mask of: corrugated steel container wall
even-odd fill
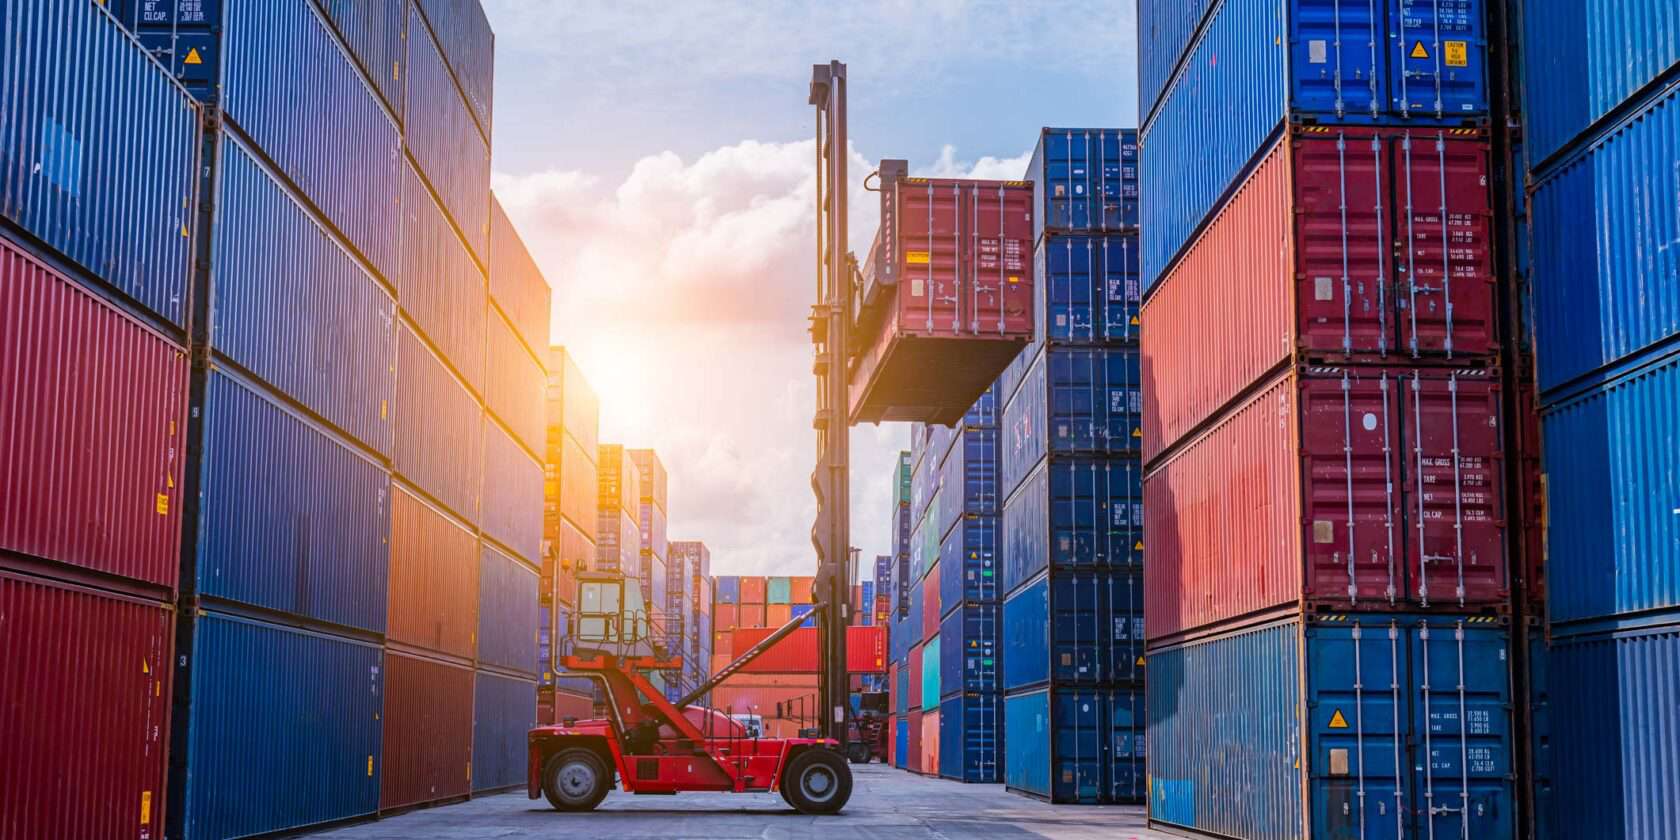
[[[940,737],[939,775],[943,778],[970,783],[997,783],[1001,781],[1002,739],[1002,696],[997,694],[969,694],[948,698],[940,704]]]
[[[1035,241],[1042,241],[1047,231],[1097,233],[1135,229],[1138,223],[1137,132],[1131,129],[1075,128],[1046,128],[1042,129],[1025,177],[1033,183],[1036,201]]]
[[[224,65],[220,95],[225,115],[262,150],[387,282],[398,275],[398,228],[391,221],[403,187],[399,130],[313,7],[293,0],[249,0],[225,4],[223,35]]]
[[[399,484],[393,488],[387,639],[467,659],[473,656],[477,631],[479,575],[478,539],[471,529]]]
[[[387,619],[387,581],[391,532],[391,476],[385,468],[317,424],[263,396],[255,387],[220,368],[212,368],[206,383],[199,524],[195,540],[198,593],[342,625],[384,633]]]
[[[743,668],[742,674],[799,674],[816,672],[820,646],[818,631],[814,628],[801,628],[793,632]],[[887,661],[885,627],[847,627],[847,669],[850,674],[887,673]],[[743,653],[770,636],[777,627],[741,628],[732,631],[732,650]]]
[[[445,60],[453,71],[462,93],[485,137],[491,136],[494,68],[494,34],[480,3],[469,0],[418,0],[418,5],[425,14]]]
[[[1680,191],[1680,172],[1668,163],[1680,158],[1680,83],[1675,83],[1533,189],[1532,204],[1533,275],[1538,382],[1549,401],[1566,384],[1680,335],[1680,251],[1671,246],[1680,236],[1680,209],[1666,199]]]
[[[1000,433],[1001,486],[1007,499],[1047,454],[1126,454],[1141,451],[1142,390],[1139,352],[1132,348],[1050,348],[1034,361],[1004,411]]]
[[[1003,540],[999,561],[1002,593],[1012,592],[1048,567],[1056,569],[1141,569],[1143,564],[1143,469],[1136,460],[1127,459],[1057,457],[1042,462],[1006,501],[1001,522]]]
[[[1538,741],[1536,794],[1541,840],[1593,837],[1661,838],[1680,836],[1680,814],[1674,807],[1680,800],[1680,733],[1675,728],[1676,686],[1680,686],[1680,629],[1672,623],[1663,626],[1557,641],[1549,647],[1545,684],[1536,717],[1552,721]]]
[[[473,706],[472,791],[477,792],[523,785],[527,780],[528,732],[536,723],[536,682],[478,671],[475,675],[475,693]]]
[[[552,539],[551,547],[553,555],[544,557],[545,568],[552,562],[553,582],[552,594],[562,603],[574,604],[576,600],[577,578],[578,573],[589,569],[597,553],[597,546],[568,521],[561,521],[558,527],[557,537]]]
[[[956,438],[957,442],[942,466],[944,488],[936,514],[937,532],[942,537],[951,533],[954,526],[966,516],[994,515],[1000,512],[1002,500],[999,491],[998,472],[998,431],[990,428],[966,428]]]
[[[474,670],[388,651],[384,658],[386,675],[379,808],[385,810],[467,796],[470,790],[473,731]]]
[[[381,722],[385,680],[378,646],[208,611],[196,618],[192,667],[192,699],[186,778],[183,836],[189,839],[234,837],[282,831],[374,813],[378,809],[381,778]]]
[[[739,603],[741,587],[739,578],[735,576],[717,576],[716,581],[715,598],[717,606],[726,604],[733,605]]]
[[[599,442],[599,399],[576,363],[575,358],[562,347],[549,348],[546,367],[549,375],[548,420],[551,429],[557,419],[565,432],[571,435],[585,451],[591,461],[597,461]]]
[[[512,327],[499,312],[492,310],[486,320],[485,402],[489,410],[502,420],[528,450],[535,453],[543,453],[546,441],[546,425],[544,395],[546,376],[541,364],[519,340]]]
[[[370,3],[353,0],[315,0],[334,25],[357,64],[371,81],[385,103],[401,120],[404,74],[402,68],[404,47],[406,8],[402,3]]]
[[[1153,114],[1164,90],[1176,74],[1177,66],[1186,49],[1195,38],[1206,13],[1219,0],[1141,0],[1137,6],[1139,96],[1138,101],[1139,113],[1146,123]]]
[[[737,626],[744,628],[765,628],[765,621],[766,609],[764,605],[744,604],[737,607]]]
[[[535,571],[485,542],[482,546],[477,606],[478,632],[477,658],[480,663],[531,673],[540,672],[536,645],[538,576]]]
[[[937,708],[940,699],[943,695],[940,679],[942,667],[941,638],[936,632],[922,646],[923,665],[921,675],[922,683],[919,696],[921,697],[923,707],[927,709]]]
[[[941,547],[940,560],[935,571],[939,576],[939,601],[943,612],[948,613],[964,604],[995,603],[1001,595],[998,585],[998,552],[999,518],[995,516],[978,516],[964,519],[947,537]]]
[[[1546,564],[1548,611],[1554,633],[1565,632],[1563,624],[1680,607],[1680,570],[1673,561],[1680,555],[1680,483],[1680,432],[1673,421],[1680,415],[1680,351],[1656,359],[1590,391],[1546,409],[1543,420],[1546,503]]]
[[[480,486],[483,473],[483,410],[472,394],[405,324],[399,328],[395,443],[393,464],[396,471],[471,524],[477,524],[480,514]]]
[[[490,228],[490,151],[486,133],[481,133],[447,66],[431,31],[420,20],[418,7],[410,15],[407,33],[407,67],[404,145],[455,224],[479,265],[488,265]],[[450,5],[469,5],[477,10],[478,4],[450,0]]]
[[[789,578],[790,592],[790,604],[811,604],[812,600],[815,578],[811,576],[793,576]]]
[[[668,474],[665,466],[653,449],[631,449],[626,451],[635,465],[639,479],[639,501],[651,503],[662,511],[668,510]]]
[[[766,578],[744,576],[739,578],[740,600],[742,604],[766,604],[767,584]]]
[[[0,490],[7,502],[0,512],[0,548],[144,581],[174,590],[179,572],[180,503],[188,371],[186,355],[180,347],[18,249],[10,239],[0,235],[0,363],[9,380],[0,404]]]
[[[791,583],[789,578],[784,576],[775,576],[768,579],[766,595],[768,604],[789,604],[791,596]]]
[[[236,135],[223,131],[220,147],[212,270],[211,347],[383,456],[390,456],[393,441],[390,407],[395,395],[396,335],[394,298],[257,158]]]
[[[598,491],[598,508],[604,512],[620,512],[626,515],[634,525],[638,517],[640,488],[638,472],[620,444],[600,444],[597,449],[595,461],[599,478]],[[637,525],[637,540],[640,540],[640,531]]]
[[[1151,816],[1154,821],[1229,837],[1252,839],[1357,836],[1363,825],[1393,837],[1455,836],[1496,839],[1516,836],[1508,628],[1489,618],[1370,615],[1330,616],[1305,628],[1296,620],[1152,651],[1148,692]]]
[[[1034,691],[1004,698],[1004,779],[1006,787],[1057,803],[1095,804],[1142,801],[1148,788],[1143,766],[1143,696],[1134,689],[1081,688]]]
[[[910,711],[907,715],[908,726],[907,753],[904,769],[918,773],[922,771],[923,763],[923,752],[922,748],[924,711]]]
[[[934,776],[939,775],[940,747],[940,711],[936,703],[932,708],[925,710],[922,714],[921,724],[922,728],[922,737],[920,743],[921,756],[919,770],[923,775]]]
[[[6,656],[0,658],[0,707],[8,710],[0,731],[9,756],[0,769],[0,833],[13,837],[163,836],[172,684],[173,612],[167,607],[0,572],[0,632],[4,632]]]
[[[407,314],[456,371],[478,394],[485,391],[487,309],[486,278],[426,187],[415,166],[405,163],[400,223],[403,246],[396,286],[402,310]]]
[[[541,559],[543,500],[544,481],[542,465],[518,445],[503,427],[487,418],[484,424],[484,471],[482,493],[483,506],[482,527],[485,534],[512,550],[529,563],[538,564]]]
[[[560,459],[556,470],[552,453],[545,469],[545,500],[550,497],[549,482],[554,484],[552,503],[556,504],[556,513],[592,541],[598,540],[598,509],[597,502],[600,474],[594,461],[578,442],[569,435],[564,435],[560,445]]]
[[[200,144],[199,112],[191,99],[97,3],[11,3],[0,14],[0,50],[10,58],[0,70],[0,88],[7,92],[0,104],[0,213],[170,323],[185,327]],[[134,166],[133,149],[146,149],[146,166]]]
[[[884,763],[888,766],[900,769],[904,769],[907,757],[908,745],[908,720],[902,715],[896,713],[888,716],[887,726],[888,740],[888,754]]]
[[[655,557],[663,559],[668,556],[669,548],[667,515],[664,510],[653,504],[638,504],[638,520],[643,549]]]
[[[937,635],[942,611],[939,598],[941,577],[938,567],[937,557],[920,584],[922,595],[921,617],[922,619],[920,631],[923,639],[930,639]]]
[[[1002,689],[999,668],[1001,634],[999,626],[1001,607],[994,605],[965,605],[949,614],[941,623],[940,680],[942,697],[976,693],[999,693]]]
[[[1680,62],[1680,20],[1667,0],[1598,0],[1594,2],[1531,2],[1522,19],[1521,39],[1533,47],[1521,50],[1521,74],[1525,89],[1523,125],[1532,161],[1544,162],[1655,79],[1671,73]]]
[[[552,305],[552,290],[522,238],[511,222],[499,200],[492,193],[490,215],[489,291],[491,299],[500,309],[532,352],[540,356],[548,351]]]
[[[1036,345],[1047,340],[1062,345],[1103,344],[1111,342],[1133,342],[1139,339],[1139,309],[1141,294],[1138,239],[1135,234],[1100,236],[1065,234],[1049,236],[1040,241],[1035,254],[1042,291],[1035,303]]]
[[[1136,573],[1120,571],[1062,571],[1042,577],[1011,595],[1003,607],[1002,637],[1003,687],[1011,691],[1032,687],[1048,681],[1058,685],[1114,685],[1142,680],[1142,669],[1138,661],[1144,651],[1143,582]]]
[[[922,694],[925,680],[924,671],[929,665],[926,661],[923,644],[917,641],[909,649],[907,656],[908,689],[907,706],[910,710],[923,709],[937,701],[937,697],[931,700],[924,698]]]

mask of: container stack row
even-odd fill
[[[548,724],[569,717],[583,719],[592,716],[594,685],[585,680],[557,678],[565,633],[570,632],[578,601],[578,574],[596,568],[599,519],[598,513],[599,399],[572,356],[563,346],[549,347],[544,468],[543,571],[539,595],[539,644],[543,678],[538,694],[538,720]]]
[[[893,490],[893,503],[890,509],[888,532],[894,554],[889,556],[888,575],[891,581],[888,617],[882,624],[888,628],[889,668],[886,684],[889,716],[887,725],[889,763],[899,769],[909,769],[909,685],[908,652],[910,644],[911,560],[912,510],[914,451],[900,451],[890,479]]]
[[[1514,837],[1515,817],[1506,436],[1489,115],[1487,5],[1483,0],[1287,3],[1240,0],[1196,4],[1147,0],[1139,8],[1141,56],[1143,443],[1151,819],[1170,828],[1235,838],[1342,835]]]
[[[1680,680],[1680,502],[1680,298],[1680,208],[1680,19],[1669,2],[1639,0],[1595,6],[1530,0],[1511,4],[1520,88],[1521,155],[1526,158],[1519,250],[1533,335],[1545,511],[1544,599],[1531,650],[1535,836],[1547,840],[1585,836],[1680,837],[1680,711],[1672,691]]]
[[[638,579],[642,540],[639,522],[640,475],[633,460],[621,444],[602,443],[597,446],[596,555],[589,571],[617,573]]]
[[[813,610],[812,594],[815,583],[814,576],[717,576],[712,617],[712,651],[716,664],[726,664],[746,649],[735,647],[732,631],[736,629],[777,629],[797,615],[810,615]],[[801,626],[815,627],[814,617]]]
[[[667,599],[667,616],[672,625],[673,652],[683,657],[683,668],[674,681],[677,687],[672,700],[697,686],[708,672],[705,666],[710,660],[710,640],[707,614],[700,611],[701,579],[710,574],[710,553],[703,542],[674,540],[669,543]],[[700,644],[704,633],[705,645]]]

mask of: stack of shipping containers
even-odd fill
[[[670,611],[669,594],[667,504],[668,473],[656,452],[650,449],[626,449],[626,454],[634,465],[638,478],[639,493],[635,504],[640,543],[633,577],[639,580],[651,623],[652,641],[667,653],[675,652],[681,629],[676,617]],[[680,681],[680,673],[657,671],[648,675],[653,684],[669,693],[675,691],[672,684]]]
[[[909,738],[909,680],[908,653],[910,645],[910,632],[908,628],[912,508],[913,452],[901,451],[891,477],[893,499],[889,519],[889,533],[894,553],[889,561],[890,597],[887,622],[890,661],[887,685],[889,696],[889,760],[895,768],[908,769]]]
[[[597,532],[595,561],[590,570],[623,574],[634,578],[640,561],[641,533],[638,521],[640,492],[638,471],[621,444],[599,444],[597,448]]]
[[[711,632],[712,588],[710,551],[703,541],[684,540],[670,542],[671,569],[681,568],[684,581],[681,609],[684,613],[683,640],[680,652],[684,659],[684,672],[682,680],[686,690],[696,687],[711,673],[709,668],[712,652]]]
[[[1483,1],[1388,3],[1146,0],[1141,6],[1143,365],[1151,818],[1159,824],[1233,838],[1349,836],[1512,838],[1515,832],[1504,451]]]
[[[1137,314],[1139,241],[1136,134],[1120,129],[1043,129],[1029,168],[1038,220],[1035,251],[1039,289],[1035,298],[1036,339],[1000,379],[1000,493],[1003,498],[999,591],[1003,593],[1001,665],[1004,700],[1005,783],[1012,790],[1056,802],[1101,803],[1136,801],[1144,797],[1142,672],[1141,409]]]
[[[544,468],[543,573],[539,595],[539,634],[543,673],[538,703],[538,720],[551,723],[567,717],[588,718],[592,708],[593,685],[584,679],[555,678],[577,603],[577,575],[594,567],[596,560],[599,483],[597,471],[599,414],[599,400],[571,355],[561,346],[552,346],[549,351]]]
[[[1520,62],[1530,224],[1528,253],[1546,501],[1544,635],[1533,644],[1536,830],[1540,838],[1680,836],[1680,712],[1673,693],[1680,680],[1680,471],[1680,281],[1680,210],[1680,19],[1669,2],[1640,0],[1594,6],[1532,0],[1522,4]]]
[[[693,576],[691,565],[698,562],[697,542],[670,541],[666,563],[667,577],[664,609],[670,626],[671,655],[683,657],[683,667],[673,676],[666,690],[673,700],[697,683],[692,678],[692,664],[689,653],[695,633],[693,599],[690,589]]]
[[[907,691],[904,704],[908,733],[905,769],[922,774],[937,771],[937,750],[928,751],[928,713],[935,715],[932,735],[937,736],[938,698],[925,696],[930,687],[926,673],[928,644],[931,638],[935,647],[934,672],[937,681],[938,664],[936,636],[938,631],[938,578],[931,579],[933,604],[928,601],[929,569],[938,563],[939,544],[935,511],[938,507],[938,487],[937,452],[931,438],[950,431],[946,427],[913,425],[910,465],[911,481],[910,573],[905,584],[908,593],[909,609],[901,626],[905,659],[899,682]]]
[[[737,714],[755,714],[763,717],[767,734],[791,735],[816,725],[819,645],[815,624],[803,626],[712,691],[711,706]],[[710,673],[715,673],[797,615],[812,613],[813,576],[717,576],[714,607]],[[877,679],[887,671],[885,634],[880,627],[852,627],[848,631],[848,670],[856,683],[862,678]]]

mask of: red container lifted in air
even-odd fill
[[[949,425],[958,420],[1033,337],[1033,189],[1029,182],[910,178],[904,161],[887,160],[880,167],[881,223],[867,260],[853,336],[849,409],[851,422],[916,421]]]

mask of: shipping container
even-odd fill
[[[480,3],[466,0],[418,0],[418,7],[423,11],[443,57],[451,70],[482,134],[485,138],[491,137],[494,66],[494,35]]]
[[[1153,113],[1161,95],[1167,85],[1176,75],[1186,47],[1192,42],[1208,10],[1218,4],[1219,0],[1191,0],[1187,2],[1158,2],[1146,0],[1139,3],[1136,10],[1139,44],[1148,46],[1138,49],[1139,112],[1144,118]]]
[[[522,238],[511,222],[499,200],[492,194],[490,201],[490,221],[489,292],[492,301],[507,319],[532,354],[540,359],[548,352],[552,306],[552,290]]]
[[[744,604],[737,607],[737,626],[743,628],[764,628],[766,624],[765,606],[753,604]]]
[[[1508,626],[1488,617],[1330,614],[1284,621],[1151,651],[1148,693],[1151,820],[1169,826],[1235,838],[1378,836],[1401,838],[1453,836],[1493,840],[1516,837]]]
[[[821,647],[819,632],[816,628],[803,628],[795,630],[744,667],[740,673],[749,675],[770,674],[812,674],[817,673]],[[887,662],[885,627],[847,627],[847,671],[854,674],[887,673]],[[777,627],[743,628],[732,631],[732,649],[737,655],[744,653],[770,636]]]
[[[739,621],[738,607],[733,604],[717,604],[714,608],[714,624],[715,632],[721,636],[727,631],[733,630],[740,626]]]
[[[473,657],[478,630],[480,571],[479,540],[469,527],[399,483],[392,490],[388,618],[385,631],[389,641],[463,658]]]
[[[941,698],[964,694],[995,694],[1001,692],[1000,656],[1002,635],[999,626],[1001,610],[998,605],[965,605],[953,611],[942,621],[940,634],[941,644],[939,669],[940,673]]]
[[[938,772],[941,777],[967,783],[997,783],[1002,781],[1001,762],[1003,756],[1002,695],[968,693],[948,698],[941,703]]]
[[[481,133],[472,113],[450,73],[431,30],[420,22],[420,8],[411,7],[406,40],[407,48],[404,146],[480,266],[488,265],[490,226],[490,150],[486,133]],[[480,4],[447,0],[447,5],[478,8]],[[482,60],[491,61],[487,49]]]
[[[1336,609],[1501,609],[1508,597],[1500,384],[1483,371],[1382,367],[1289,370],[1152,469],[1145,483],[1145,541],[1150,547],[1147,587],[1151,639],[1160,639],[1285,605],[1327,605]]]
[[[668,510],[668,474],[665,466],[654,449],[629,449],[625,451],[634,463],[639,477],[639,490],[638,501],[652,503],[662,513]],[[663,550],[659,553],[664,556]]]
[[[598,506],[602,513],[623,513],[635,525],[639,510],[640,487],[637,469],[620,444],[602,444],[597,447],[596,462],[599,479],[598,492]],[[639,524],[636,529],[636,542],[640,539]]]
[[[1058,685],[1120,685],[1142,680],[1144,647],[1144,584],[1137,572],[1109,571],[1058,571],[1042,576],[1011,594],[1002,607],[1001,647],[1003,688],[1011,692],[1048,683]]]
[[[402,120],[404,74],[403,69],[406,7],[399,3],[370,3],[353,0],[315,0],[335,27],[349,52],[386,104]],[[190,3],[176,2],[178,11]],[[153,5],[140,0],[136,4]]]
[[[217,352],[382,456],[389,457],[394,443],[390,409],[396,389],[396,300],[297,195],[237,134],[224,130],[220,136],[216,203],[212,237],[209,345]]]
[[[1138,158],[1137,131],[1129,129],[1081,128],[1042,128],[1025,176],[1034,185],[1036,211],[1034,241],[1043,242],[1047,233],[1101,233],[1136,229],[1138,222]]]
[[[507,430],[488,415],[483,415],[483,473],[480,495],[483,502],[482,527],[484,534],[510,549],[529,564],[540,563],[544,501],[544,477],[542,465],[516,443]]]
[[[737,684],[732,680],[713,689],[712,708],[731,714],[756,714],[762,718],[762,738],[786,738],[797,737],[800,730],[815,726],[820,716],[818,690],[813,678],[807,685],[772,686]]]
[[[0,830],[8,837],[163,837],[171,705],[174,614],[170,607],[0,571],[0,612],[5,630],[5,655],[0,658],[0,707],[7,710],[0,732],[8,758],[0,768]]]
[[[480,485],[482,480],[483,408],[466,387],[405,323],[398,328],[397,401],[395,407],[395,441],[393,467],[398,473],[472,525],[480,522]]]
[[[901,715],[918,706],[914,698],[911,680],[912,674],[910,663],[906,660],[896,664],[897,672],[895,679],[895,685],[896,697],[894,703],[894,710]]]
[[[470,791],[473,734],[474,672],[469,668],[389,651],[385,655],[385,684],[379,809],[383,811],[465,797]]]
[[[939,508],[934,513],[940,538],[948,537],[959,522],[979,516],[994,516],[1000,512],[1002,502],[999,490],[998,471],[998,430],[991,428],[965,428],[956,437],[957,443],[953,445],[941,468],[943,474]]]
[[[908,721],[902,716],[896,713],[888,716],[886,725],[887,755],[883,763],[887,766],[903,769],[905,757],[908,747]]]
[[[598,457],[599,437],[599,399],[576,363],[576,358],[562,346],[549,347],[546,367],[548,374],[548,420],[551,443],[557,426],[572,437],[593,462]]]
[[[789,578],[784,576],[768,577],[766,594],[767,604],[777,605],[775,604],[785,605],[790,603],[791,597],[791,583]]]
[[[1015,367],[1024,370],[1004,409],[1000,434],[1000,488],[1007,499],[1047,455],[1129,455],[1141,451],[1143,406],[1139,351],[1134,348],[1049,348],[1044,352],[1015,361]]]
[[[446,362],[477,393],[485,393],[485,363],[488,310],[485,275],[474,262],[471,253],[448,221],[443,208],[433,199],[416,167],[405,162],[401,210],[399,217],[403,246],[396,286],[401,309]]]
[[[907,178],[903,161],[882,161],[881,224],[865,264],[857,332],[866,347],[853,376],[848,405],[852,422],[911,421],[955,423],[1032,335],[1034,207],[1031,186],[1024,182]]]
[[[1047,568],[1062,570],[1094,569],[1141,570],[1144,558],[1143,469],[1134,459],[1053,456],[1042,460],[1005,503],[1001,520],[1000,593],[1012,592]]]
[[[1489,145],[1482,135],[1438,129],[1303,128],[1280,139],[1157,285],[1144,309],[1145,459],[1154,459],[1289,360],[1403,362],[1421,358],[1487,366],[1498,352]]]
[[[736,576],[718,576],[716,580],[715,601],[717,605],[734,605],[740,603],[741,579]]]
[[[1056,233],[1040,241],[1035,252],[1041,292],[1035,306],[1036,346],[1047,341],[1063,346],[1137,342],[1139,335],[1139,306],[1141,298],[1138,239],[1135,234],[1098,236]]]
[[[767,579],[763,577],[743,577],[738,578],[740,593],[740,603],[744,605],[768,603],[766,599],[767,589]]]
[[[568,520],[562,520],[558,527],[558,536],[550,543],[552,554],[544,556],[545,569],[552,563],[553,586],[543,591],[551,592],[559,602],[570,605],[576,603],[577,575],[589,569],[597,554],[597,546]]]
[[[285,0],[253,0],[225,4],[222,23],[223,57],[219,95],[224,117],[256,146],[388,284],[398,275],[399,252],[410,249],[406,242],[399,250],[399,229],[391,220],[399,208],[403,171],[400,130],[337,41],[329,25],[311,4]],[[414,79],[407,79],[413,95]]]
[[[785,604],[767,604],[765,609],[764,627],[769,628],[778,628],[786,624],[792,618],[791,605]]]
[[[919,694],[922,707],[927,710],[936,710],[943,694],[940,680],[942,668],[941,637],[936,633],[923,642],[922,653],[921,687]]]
[[[813,591],[815,584],[815,578],[811,576],[794,576],[789,578],[790,592],[789,602],[796,605],[813,603]]]
[[[474,793],[525,785],[527,778],[528,732],[536,723],[536,684],[532,681],[479,671],[475,676],[475,693],[473,705],[472,770],[472,789]]]
[[[198,594],[383,634],[386,629],[392,518],[390,473],[385,467],[323,427],[261,393],[257,386],[220,367],[210,368],[205,386],[199,510],[194,550]]]
[[[645,502],[638,504],[638,522],[644,551],[662,559],[668,555],[668,522],[666,512],[655,504]]]
[[[814,628],[817,626],[816,621],[816,617],[813,613],[814,605],[808,604],[794,604],[790,606],[791,614],[790,621],[792,617],[807,616],[807,619],[799,626],[803,628]],[[866,624],[860,624],[856,626],[869,626]]]
[[[1004,782],[1009,790],[1056,803],[1098,804],[1140,802],[1148,795],[1148,779],[1145,773],[1144,697],[1141,691],[1128,688],[1091,688],[1042,689],[1008,696],[1003,701]]]
[[[293,830],[320,823],[370,815],[378,809],[382,770],[382,717],[390,717],[384,703],[385,675],[378,645],[202,610],[192,622],[192,655],[178,666],[188,668],[191,687],[189,718],[175,720],[176,727],[186,727],[184,768],[173,781],[182,809],[170,817],[172,835],[190,839],[236,837]]]
[[[919,772],[928,776],[938,776],[940,759],[940,710],[936,703],[934,706],[921,713],[922,736],[919,744],[921,752]]]
[[[908,690],[907,708],[912,711],[925,708],[937,702],[937,698],[925,701],[922,695],[924,683],[924,670],[928,665],[925,660],[923,644],[918,641],[910,647],[907,656]]]
[[[492,310],[487,317],[484,398],[488,410],[503,422],[527,450],[534,453],[544,453],[546,441],[545,393],[546,375],[539,361],[518,338],[513,328],[500,311]]]
[[[923,725],[924,711],[916,710],[908,713],[908,754],[904,769],[918,773],[922,772],[924,757],[923,744],[924,730]]]
[[[570,524],[592,543],[598,539],[598,501],[600,474],[592,452],[583,449],[576,439],[551,427],[551,443],[545,455],[544,474],[545,511],[552,507],[551,521]]]
[[[0,75],[0,183],[0,214],[74,263],[172,325],[185,328],[188,310],[188,279],[192,266],[200,141],[199,111],[193,101],[97,3],[10,4],[0,14],[0,51],[9,57]],[[146,149],[146,166],[133,165],[133,149]]]
[[[8,236],[0,236],[0,336],[0,363],[8,381],[0,403],[0,489],[6,500],[6,513],[0,516],[0,548],[175,590],[179,571],[181,502],[188,367],[183,348],[26,253]]]
[[[488,543],[481,546],[477,610],[477,659],[479,663],[534,674],[539,671],[535,635],[537,624],[537,575],[534,570]]]

